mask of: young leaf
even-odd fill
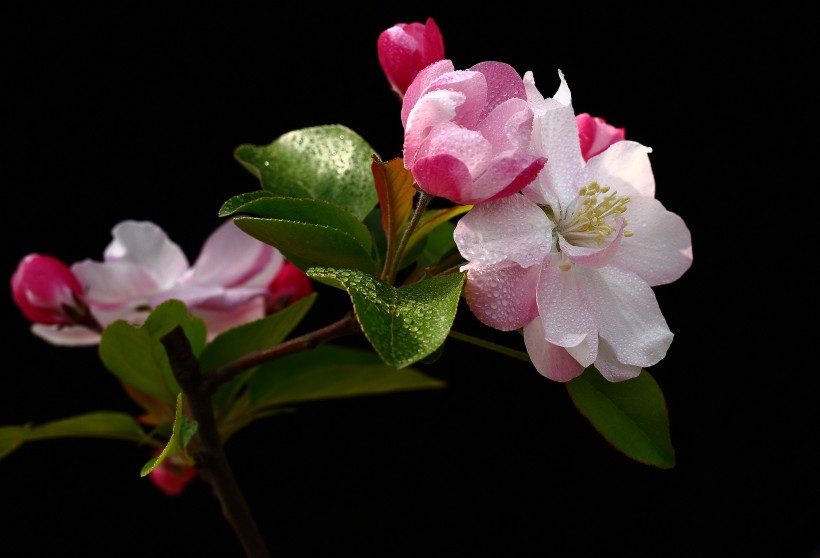
[[[164,347],[159,340],[177,325],[181,326],[189,340],[195,355],[200,355],[205,344],[206,330],[204,323],[201,319],[191,317],[183,303],[177,300],[169,300],[157,306],[148,317],[143,326],[137,327],[122,319],[111,324],[104,330],[99,348],[100,358],[107,369],[121,380],[139,390],[155,397],[170,405],[174,405],[175,395],[180,389],[173,375]]]
[[[176,398],[176,410],[172,433],[165,447],[159,455],[149,460],[142,468],[140,474],[142,478],[148,474],[168,457],[179,454],[184,446],[183,441],[183,428],[187,421],[187,417],[183,416],[182,411],[182,394],[180,391]],[[187,427],[187,437],[186,444],[196,430],[197,422],[191,422]]]
[[[292,263],[303,270],[313,266],[349,267],[374,273],[379,268],[373,258],[373,240],[367,227],[347,211],[331,202],[315,199],[307,199],[268,197],[255,200],[234,209],[255,217],[237,217],[234,221],[239,228],[255,238],[275,247]]]
[[[636,461],[664,469],[672,468],[675,463],[675,454],[670,437],[667,408],[663,394],[659,386],[646,370],[642,370],[638,377],[620,382],[609,382],[591,365],[579,376],[565,384],[576,407],[602,436],[618,450]]]
[[[130,415],[118,412],[98,411],[53,421],[36,426],[29,425],[17,426],[8,426],[0,428],[0,459],[10,453],[23,443],[29,441],[70,437],[97,438],[109,438],[142,442],[145,438],[145,434],[139,424]]]
[[[286,356],[261,366],[248,384],[253,408],[258,409],[309,401],[391,393],[400,391],[441,388],[445,386],[443,381],[428,376],[412,368],[397,369],[386,365],[373,353],[356,349],[331,345],[323,345],[309,351]]]
[[[389,244],[396,242],[399,234],[406,224],[413,209],[413,199],[416,193],[413,176],[408,170],[403,167],[403,158],[396,158],[384,163],[374,156],[372,166],[372,170],[382,216],[382,226]]]
[[[253,192],[245,193],[237,195],[224,202],[218,213],[218,217],[226,217],[239,211],[241,207],[257,199],[267,197],[274,197],[273,193],[266,190],[258,190]]]
[[[473,205],[458,205],[450,208],[429,210],[424,213],[420,220],[418,225],[411,235],[407,245],[404,251],[409,252],[416,243],[423,239],[439,226],[447,222],[451,219],[457,216],[465,213],[471,209]]]
[[[264,189],[272,192],[279,196],[305,198],[317,198],[333,202],[347,210],[361,221],[373,208],[377,202],[370,165],[374,150],[364,139],[347,127],[340,125],[326,125],[295,130],[281,136],[266,146],[243,144],[236,148],[234,155],[241,164],[259,179]]]
[[[311,277],[326,284],[346,290],[351,298],[355,312],[364,333],[386,364],[398,368],[403,368],[429,355],[443,343],[454,320],[465,277],[464,273],[454,273],[425,280],[397,288],[359,271],[346,269],[311,268],[306,273]]]

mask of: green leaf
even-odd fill
[[[590,366],[578,377],[570,381],[566,385],[573,403],[603,437],[623,454],[639,462],[665,469],[672,468],[675,463],[675,454],[670,438],[667,408],[663,394],[659,386],[646,370],[642,370],[637,378],[619,382],[608,382],[594,366]]]
[[[379,268],[373,257],[373,240],[367,226],[344,209],[330,202],[310,199],[269,197],[255,200],[235,208],[254,217],[238,217],[233,220],[239,228],[255,238],[275,247],[292,263],[303,270],[313,266],[347,267],[372,272]]]
[[[340,125],[325,125],[292,131],[281,136],[267,146],[244,144],[237,147],[234,154],[236,159],[259,179],[264,189],[272,192],[278,196],[304,198],[317,198],[333,202],[342,207],[362,221],[378,202],[370,166],[374,150],[364,139],[347,127]]]
[[[261,366],[248,384],[253,408],[258,409],[310,401],[369,395],[385,394],[400,391],[441,388],[445,386],[444,382],[426,375],[412,368],[397,369],[386,365],[372,352],[326,344],[311,350],[286,356]]]
[[[245,193],[237,195],[224,202],[218,213],[218,217],[225,217],[231,215],[240,211],[241,207],[257,199],[267,197],[274,197],[274,194],[265,190],[259,190],[253,192]]]
[[[175,396],[180,390],[169,363],[165,349],[160,340],[166,334],[177,326],[181,326],[192,347],[193,352],[197,356],[202,352],[206,338],[206,327],[201,319],[191,317],[183,303],[177,300],[169,300],[157,306],[148,317],[143,326],[137,327],[124,320],[119,320],[111,324],[104,330],[99,348],[100,357],[106,368],[118,378],[136,389],[153,396],[170,405],[174,404]]]
[[[182,411],[182,394],[180,391],[176,398],[176,406],[175,417],[173,425],[172,433],[166,445],[162,451],[158,456],[151,459],[143,466],[140,473],[141,477],[145,477],[168,457],[181,453],[183,446],[183,427],[187,421],[187,417],[183,416]],[[187,428],[187,435],[189,439],[196,430],[196,422],[192,422]],[[186,444],[188,440],[185,440]]]
[[[465,277],[465,273],[454,273],[425,280],[397,288],[359,271],[346,269],[311,268],[306,272],[309,276],[323,283],[346,290],[350,296],[359,322],[366,336],[385,363],[396,368],[403,368],[429,355],[444,342],[455,317]]]
[[[140,442],[145,439],[145,434],[140,426],[133,417],[125,413],[104,411],[97,411],[49,422],[39,425],[7,426],[0,428],[0,458],[4,457],[25,442],[29,441],[70,437],[101,438],[112,438]]]

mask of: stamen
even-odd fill
[[[627,196],[618,197],[616,191],[609,193],[611,187],[607,186],[601,187],[597,182],[593,182],[579,190],[579,196],[565,211],[561,212],[561,217],[558,227],[563,236],[572,244],[582,246],[601,246],[605,239],[617,230],[615,219],[628,210],[627,204],[631,199]],[[630,232],[629,237],[634,233]]]

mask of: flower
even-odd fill
[[[285,261],[275,277],[271,282],[268,287],[270,295],[268,299],[267,308],[267,314],[275,312],[312,293],[313,291],[313,285],[309,277],[300,269],[290,262]]]
[[[545,157],[530,152],[533,121],[533,113],[527,103],[523,80],[510,65],[499,62],[482,62],[467,70],[455,71],[451,60],[442,60],[429,65],[417,75],[404,96],[401,117],[405,132],[403,149],[404,165],[412,174],[419,187],[428,194],[445,198],[457,204],[469,205],[503,197],[517,192],[533,181],[546,162]]]
[[[149,473],[149,477],[152,483],[161,491],[166,495],[172,497],[181,495],[187,486],[191,482],[198,476],[197,470],[193,467],[187,464],[176,456],[169,456],[158,465]]]
[[[27,319],[34,323],[50,325],[63,325],[76,323],[78,314],[84,314],[84,306],[81,301],[82,288],[77,278],[68,266],[54,256],[32,253],[22,258],[11,278],[11,286],[13,299]]]
[[[625,139],[625,129],[616,127],[609,124],[602,118],[589,115],[588,113],[581,113],[576,116],[576,122],[578,126],[581,152],[585,161],[598,154],[614,143]]]
[[[82,295],[93,315],[102,327],[122,318],[140,325],[153,308],[166,300],[175,299],[182,301],[191,313],[205,321],[210,339],[230,328],[265,316],[269,285],[283,264],[284,258],[276,249],[245,234],[230,220],[222,224],[207,239],[194,265],[190,266],[181,248],[169,239],[163,230],[152,222],[127,220],[116,225],[112,231],[113,240],[104,251],[104,260],[100,262],[87,259],[72,265],[71,269],[82,286]],[[33,332],[51,343],[61,345],[86,345],[99,343],[100,333],[78,326],[54,326],[34,325]]]
[[[417,74],[425,67],[444,58],[444,45],[441,33],[433,18],[428,18],[424,24],[419,22],[407,23],[398,23],[383,31],[377,39],[377,52],[380,65],[394,93],[401,99]]]
[[[553,98],[546,99],[537,91],[531,71],[524,78],[535,117],[533,140],[534,151],[550,158],[539,177],[520,194],[474,206],[459,222],[453,235],[459,250],[468,263],[460,268],[467,271],[466,299],[474,315],[486,325],[506,331],[523,327],[526,348],[538,372],[556,381],[570,381],[592,363],[610,382],[636,377],[642,368],[653,365],[664,358],[673,336],[660,310],[651,287],[675,281],[692,265],[691,235],[682,218],[668,210],[654,197],[655,183],[648,155],[652,150],[634,141],[618,141],[587,162],[582,158],[578,128],[568,87],[560,71],[561,85]]]

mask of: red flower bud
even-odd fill
[[[172,456],[167,458],[150,472],[149,478],[156,487],[168,496],[178,496],[182,494],[187,485],[197,477],[197,470],[193,467],[185,463],[177,457]]]
[[[313,292],[313,285],[309,277],[301,270],[290,262],[286,261],[282,266],[272,281],[269,286],[270,297],[268,303],[268,314],[273,313],[306,296]]]
[[[407,24],[399,23],[382,32],[378,37],[377,46],[379,62],[393,90],[401,99],[409,86],[420,71],[430,64],[444,59],[444,47],[442,35],[436,23],[432,18],[428,18],[425,24],[417,22]]]
[[[21,260],[11,279],[11,286],[13,299],[27,319],[35,323],[50,325],[58,324],[63,325],[77,323],[77,315],[85,313],[81,302],[82,288],[78,280],[69,267],[59,260],[51,256],[38,254],[29,254]]]

